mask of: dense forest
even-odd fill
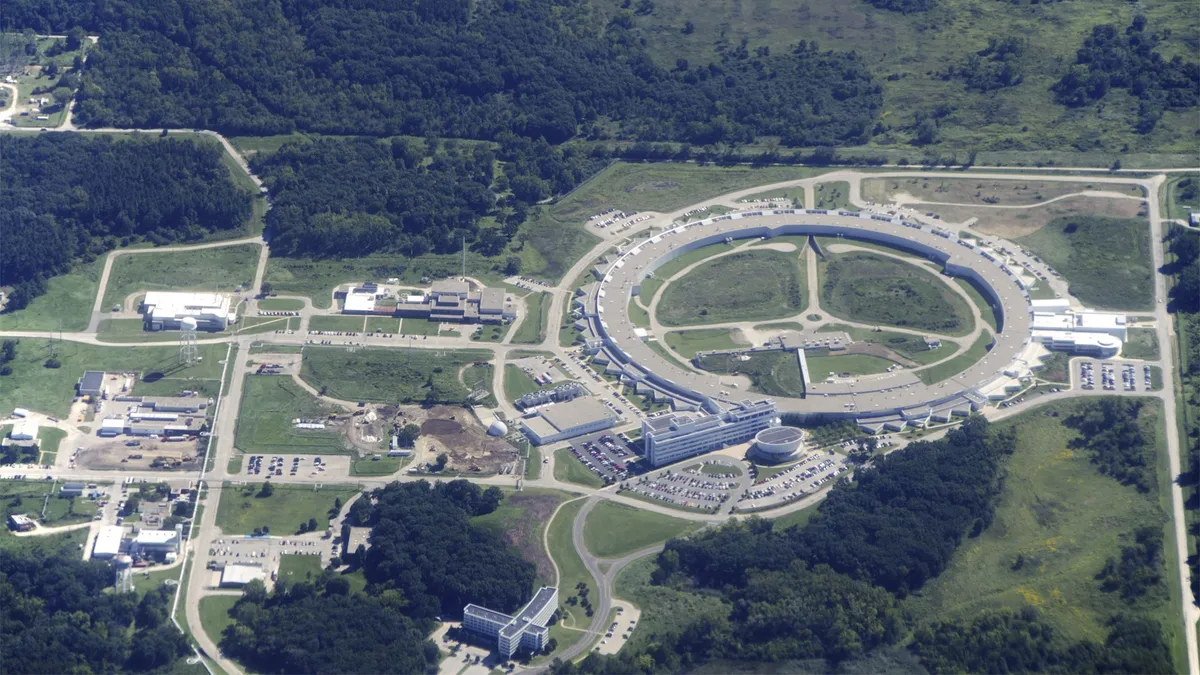
[[[553,663],[556,674],[686,672],[700,668],[713,673],[716,663],[731,672],[754,669],[806,672],[1170,672],[1170,656],[1158,623],[1133,614],[1111,620],[1105,642],[1071,642],[1031,608],[1019,613],[991,612],[972,618],[926,622],[912,614],[903,599],[942,572],[963,540],[987,528],[1004,474],[1003,465],[1014,446],[1014,434],[992,428],[977,416],[940,440],[910,444],[904,451],[877,458],[851,482],[838,483],[805,526],[779,529],[770,522],[751,518],[668,543],[657,559],[649,581],[685,597],[719,598],[724,611],[704,610],[689,619],[675,616],[677,628],[656,632],[648,641],[609,657],[592,654],[577,664]],[[1133,532],[1128,546],[1098,569],[1094,583],[1131,601],[1151,590],[1164,593],[1161,531]],[[907,651],[899,646],[912,634]],[[691,600],[679,600],[677,606],[690,606]]]
[[[250,217],[252,195],[234,184],[218,145],[179,139],[86,137],[75,134],[44,134],[26,137],[7,134],[0,136],[0,157],[4,158],[5,171],[0,171],[0,285],[13,287],[7,309],[19,309],[45,290],[45,281],[80,260],[89,260],[114,248],[144,241],[156,244],[196,240],[215,232],[242,228]]]
[[[1084,450],[1101,473],[1110,476],[1124,484],[1136,486],[1139,491],[1146,492],[1153,490],[1156,484],[1156,450],[1152,439],[1145,438],[1139,418],[1144,403],[1136,399],[1105,397],[1084,408],[1064,420],[1065,425],[1080,433],[1071,443],[1071,448]]]
[[[82,562],[72,545],[59,550],[27,549],[0,549],[0,653],[5,673],[151,672],[171,665],[190,652],[185,636],[170,622],[168,615],[172,588],[163,585],[145,594],[139,602],[136,593],[108,593],[113,584],[113,572],[108,564],[97,561]]]
[[[430,252],[456,252],[464,240],[483,256],[498,256],[518,233],[533,204],[556,192],[566,192],[602,166],[606,160],[584,155],[569,146],[556,147],[507,134],[494,150],[490,144],[408,140],[401,138],[382,141],[368,138],[322,139],[312,143],[289,143],[276,152],[255,159],[252,166],[270,188],[274,205],[267,217],[273,255],[321,258],[392,252],[416,257]],[[498,227],[479,228],[480,218],[494,216]],[[503,160],[503,173],[497,175],[496,164]]]
[[[602,25],[583,0],[538,0],[495,2],[395,0],[286,0],[276,3],[203,4],[132,0],[93,2],[14,0],[6,4],[6,22],[50,33],[79,25],[105,36],[89,55],[78,105],[78,120],[90,126],[203,127],[231,134],[274,134],[298,130],[348,134],[409,134],[496,140],[502,132],[558,143],[573,137],[687,141],[692,143],[747,142],[761,135],[779,136],[785,145],[858,144],[866,141],[883,107],[881,90],[856,53],[823,52],[802,44],[784,54],[739,51],[711,64],[678,63],[671,71],[654,64],[632,32],[632,14],[623,14]]]

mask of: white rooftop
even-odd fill
[[[141,530],[136,536],[134,540],[136,544],[145,545],[164,544],[176,540],[180,534],[175,530]]]
[[[119,526],[111,525],[101,527],[99,532],[95,540],[93,551],[93,556],[98,557],[111,557],[117,555],[120,551],[120,545],[124,535],[124,528]]]
[[[366,312],[373,311],[375,306],[375,296],[372,294],[358,293],[347,293],[343,307],[343,311],[350,312]]]
[[[224,568],[221,575],[221,585],[244,585],[256,580],[265,580],[265,571],[261,566],[234,564],[227,564]]]

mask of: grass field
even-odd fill
[[[502,343],[505,337],[513,326],[510,322],[506,324],[478,324],[474,326],[464,326],[462,329],[470,331],[471,341],[497,344]]]
[[[554,451],[554,476],[556,480],[573,483],[587,487],[600,488],[604,486],[604,482],[598,475],[587,469],[571,452],[568,448],[561,448]]]
[[[746,360],[738,360],[732,357],[722,355],[703,357],[699,364],[702,369],[720,373],[737,373],[750,377],[755,391],[773,396],[803,397],[805,388],[799,367],[797,356],[793,352],[771,351],[745,355]]]
[[[909,601],[910,608],[923,622],[973,616],[983,609],[1037,607],[1042,616],[1069,639],[1103,639],[1108,616],[1142,611],[1161,622],[1167,642],[1178,649],[1180,637],[1178,591],[1154,590],[1140,600],[1128,603],[1117,593],[1104,593],[1096,576],[1109,556],[1120,558],[1120,547],[1129,543],[1132,531],[1143,526],[1163,527],[1166,556],[1174,561],[1172,531],[1162,503],[1169,502],[1170,477],[1165,470],[1166,461],[1158,402],[1148,401],[1142,413],[1145,432],[1150,440],[1158,436],[1160,478],[1157,492],[1141,493],[1099,473],[1086,454],[1067,446],[1076,433],[1059,422],[1081,404],[1071,401],[1045,406],[998,424],[1017,433],[1017,449],[1008,461],[1003,491],[998,501],[994,520],[981,536],[964,541],[945,572]],[[1178,583],[1175,571],[1161,569],[1169,586]],[[1058,411],[1059,417],[1049,417],[1049,411]]]
[[[1146,14],[1151,30],[1197,23],[1187,3],[1163,3],[1141,8],[1123,4],[1071,3],[1008,4],[977,0],[943,0],[929,11],[904,14],[863,3],[838,0],[811,0],[801,5],[775,0],[747,4],[733,1],[655,0],[652,12],[632,16],[635,39],[643,39],[655,63],[669,69],[681,58],[695,65],[718,61],[745,40],[748,52],[767,46],[772,54],[786,53],[801,41],[818,42],[821,48],[857,52],[884,91],[883,129],[862,149],[838,150],[841,156],[887,153],[890,159],[918,160],[927,151],[965,161],[971,148],[980,151],[975,163],[1087,165],[1107,168],[1117,158],[1128,168],[1168,160],[1157,153],[1194,153],[1194,120],[1187,111],[1167,112],[1151,134],[1136,131],[1137,101],[1122,90],[1109,92],[1102,105],[1071,109],[1054,102],[1051,87],[1074,62],[1082,40],[1096,24],[1111,23],[1123,30],[1137,13]],[[962,77],[944,77],[949,66],[961,66],[972,53],[985,49],[989,39],[1018,38],[1028,42],[1028,50],[1020,59],[1023,78],[1019,85],[991,91],[968,90]],[[937,105],[946,111],[933,147],[913,146],[916,115],[930,112]],[[1177,30],[1158,47],[1168,61],[1175,53],[1194,61],[1194,44]],[[597,3],[603,20],[621,10],[622,0]],[[689,21],[694,30],[680,30]]]
[[[264,311],[299,311],[303,309],[305,305],[303,300],[292,298],[266,298],[258,300],[258,308]]]
[[[753,326],[754,330],[780,330],[801,331],[805,328],[803,325],[797,322],[776,322],[774,323],[766,323]]]
[[[248,244],[180,252],[151,252],[120,255],[114,259],[101,306],[101,311],[110,311],[115,304],[123,303],[127,297],[137,291],[152,290],[189,290],[230,291],[237,287],[248,288],[253,281],[260,251],[259,245]]]
[[[827,183],[818,183],[815,187],[815,194],[816,204],[813,208],[835,210],[840,209],[857,211],[857,208],[851,206],[848,201],[850,188],[849,182],[843,181],[836,181]]]
[[[1069,384],[1070,380],[1069,365],[1070,355],[1063,352],[1054,352],[1050,357],[1042,361],[1044,367],[1036,374],[1039,378],[1049,382],[1064,384]]]
[[[843,332],[848,334],[852,340],[877,344],[894,351],[898,355],[922,365],[926,365],[950,356],[958,347],[958,343],[944,339],[941,346],[932,350],[927,348],[924,338],[909,334],[890,331],[866,329],[842,324],[830,323],[820,327],[816,333],[833,332]]]
[[[646,344],[651,350],[669,362],[686,372],[694,370],[667,348],[664,343],[657,340],[649,340]]]
[[[607,501],[601,501],[589,512],[584,528],[584,540],[588,551],[600,558],[618,558],[633,552],[689,533],[698,528],[699,523]]]
[[[312,330],[350,332],[363,332],[366,318],[362,316],[336,315],[318,315],[310,317],[308,329]]]
[[[734,246],[722,243],[718,243],[691,250],[681,254],[665,262],[653,271],[654,278],[660,281],[659,288],[661,283],[677,275],[691,265],[713,256],[733,250]]]
[[[827,375],[839,377],[857,376],[875,374],[885,372],[896,363],[887,359],[867,354],[849,354],[809,356],[806,349],[806,359],[808,366],[811,380],[816,381],[824,380]]]
[[[905,193],[924,202],[1013,206],[1035,204],[1066,195],[1089,191],[1108,191],[1141,198],[1145,191],[1139,186],[1126,183],[1109,183],[1097,181],[1093,183],[1015,180],[974,179],[968,178],[957,179],[912,177],[908,178],[866,179],[862,181],[862,194],[864,198],[879,203],[891,202],[896,194]]]
[[[415,318],[403,318],[400,323],[399,334],[407,336],[410,335],[422,335],[435,336],[439,335],[441,323],[436,321],[431,321],[427,319]]]
[[[321,576],[322,568],[320,555],[307,555],[289,554],[280,556],[280,564],[278,572],[278,578],[287,580],[291,582],[314,582]]]
[[[60,481],[22,481],[0,480],[0,500],[4,519],[13,514],[25,514],[39,521],[43,526],[54,527],[90,521],[97,511],[95,502],[79,498],[64,498],[59,495]],[[0,550],[23,549],[27,550],[50,545],[63,545],[67,543],[66,538],[52,537],[17,537],[6,527],[0,530]],[[86,529],[71,533],[71,540],[82,542],[86,534]],[[45,503],[45,517],[40,516]],[[49,495],[49,501],[44,500]]]
[[[219,381],[227,350],[224,344],[199,345],[200,362],[190,367],[180,367],[177,346],[113,347],[55,340],[50,347],[46,341],[27,338],[19,340],[15,359],[8,364],[14,371],[0,383],[0,415],[6,416],[15,407],[24,407],[51,415],[65,418],[69,413],[77,382],[86,370],[141,372],[137,391],[152,395],[164,388],[174,389],[173,394],[188,387],[197,380]],[[51,354],[61,363],[60,368],[46,368],[44,364]]]
[[[651,324],[649,313],[646,308],[642,305],[638,298],[631,298],[628,305],[628,312],[631,324],[636,327],[649,329]]]
[[[776,530],[781,530],[793,527],[803,528],[817,511],[818,504],[814,504],[805,508],[790,512],[784,515],[771,519]]]
[[[497,509],[491,513],[471,518],[471,524],[499,535],[519,550],[524,558],[535,565],[538,570],[538,578],[534,586],[555,584],[554,568],[543,545],[543,535],[550,516],[558,505],[572,496],[565,492],[534,488],[527,488],[518,492],[505,489],[505,497]]]
[[[1142,219],[1124,219],[1101,217],[1058,218],[1037,232],[1014,240],[1039,256],[1059,272],[1068,283],[1070,292],[1089,307],[1122,310],[1139,310],[1151,307],[1154,301],[1153,274],[1148,223]]]
[[[997,332],[1001,329],[998,320],[999,314],[989,303],[983,295],[973,284],[966,280],[961,278],[955,278],[954,282],[965,291],[979,310],[981,316],[985,322],[993,332]]]
[[[921,210],[939,215],[948,226],[974,219],[970,226],[971,230],[1012,240],[1035,233],[1057,219],[1099,216],[1118,218],[1144,217],[1144,202],[1139,200],[1097,197],[1073,196],[1027,208],[982,208],[975,206],[948,206],[928,204],[920,205]]]
[[[544,386],[540,385],[521,368],[512,364],[505,364],[504,385],[505,398],[511,403],[525,394],[556,386],[552,384]]]
[[[841,254],[828,254],[819,264],[821,279],[821,304],[823,309],[832,315],[858,322],[894,326],[951,335],[966,335],[973,329],[974,322],[966,301],[931,272],[908,263],[873,253],[853,252]]]
[[[650,576],[656,568],[655,556],[651,555],[632,562],[618,574],[614,587],[614,595],[632,603],[642,611],[637,626],[624,649],[641,649],[656,642],[656,636],[664,634],[675,634],[707,616],[716,622],[727,620],[733,608],[714,594],[703,594],[676,590],[670,586],[653,584]]]
[[[577,584],[581,582],[587,584],[593,594],[596,589],[596,582],[588,572],[575,548],[572,537],[573,523],[584,503],[582,498],[565,504],[560,508],[548,525],[546,540],[549,555],[557,566],[559,572],[557,586],[560,590],[560,606],[565,615],[565,623],[577,628],[586,628],[589,621],[581,607],[568,605],[564,602],[568,596],[573,595]]]
[[[333,348],[307,350],[301,365],[301,376],[312,386],[334,398],[353,401],[397,402],[464,403],[471,392],[465,383],[478,386],[491,393],[491,365],[471,366],[491,360],[492,352],[483,350],[361,349],[354,352]]]
[[[81,331],[87,327],[98,288],[99,279],[104,265],[104,256],[90,263],[76,265],[69,273],[51,277],[46,281],[47,291],[33,299],[26,308],[0,314],[0,330],[8,331],[25,330],[48,330]]]
[[[236,427],[235,446],[244,453],[257,454],[301,453],[308,454],[345,454],[349,451],[339,432],[329,429],[296,429],[293,424],[294,419],[322,419],[333,413],[344,411],[331,405],[322,403],[296,384],[289,376],[265,376],[247,375],[243,390],[243,396]]]
[[[657,318],[663,325],[680,326],[743,320],[767,320],[781,318],[803,311],[806,305],[806,278],[803,261],[794,254],[768,250],[749,250],[737,252],[700,264],[685,275],[670,282],[665,288],[657,306]]]
[[[512,335],[511,342],[517,344],[539,344],[545,339],[549,317],[552,295],[547,292],[525,295],[526,314]]]
[[[365,331],[369,333],[379,332],[397,334],[400,324],[400,319],[395,317],[383,316],[370,316],[366,318]]]
[[[985,329],[966,351],[961,352],[954,357],[937,365],[915,371],[915,373],[924,384],[933,384],[949,378],[966,369],[986,355],[994,341],[992,334]]]
[[[301,321],[299,317],[266,317],[250,316],[241,319],[232,332],[236,335],[246,335],[266,333],[278,330],[298,329]]]
[[[242,596],[230,595],[211,595],[199,598],[199,610],[201,622],[201,627],[206,635],[215,643],[219,643],[225,628],[235,623],[234,619],[229,613]]]
[[[745,198],[748,200],[753,200],[776,199],[781,198],[789,201],[780,204],[789,208],[804,208],[804,189],[801,187],[795,187],[767,191],[756,193]]]
[[[287,536],[298,532],[301,525],[307,523],[310,518],[316,518],[319,531],[329,527],[329,512],[338,497],[344,503],[359,490],[353,486],[335,486],[325,485],[316,489],[310,486],[280,484],[273,486],[273,494],[267,498],[258,496],[263,484],[255,483],[239,486],[226,483],[223,488],[215,523],[226,535],[241,534],[250,534],[257,528],[268,527],[270,535]]]
[[[665,334],[664,338],[667,345],[685,358],[690,359],[698,352],[703,351],[723,350],[751,346],[746,342],[740,339],[741,333],[732,329],[714,328],[712,329],[700,329],[684,331],[672,331]]]
[[[40,463],[53,465],[56,458],[56,455],[59,450],[61,442],[66,438],[67,432],[63,430],[52,427],[41,427],[38,432],[38,437],[40,444],[39,449],[41,453]]]
[[[1122,347],[1121,356],[1128,358],[1137,359],[1156,360],[1160,358],[1160,351],[1155,328],[1127,328],[1127,339]]]

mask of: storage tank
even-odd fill
[[[508,431],[507,425],[503,422],[497,419],[490,424],[487,431],[488,435],[496,437],[501,437],[507,435]]]

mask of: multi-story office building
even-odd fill
[[[642,420],[642,431],[646,457],[651,466],[660,466],[730,445],[748,442],[760,431],[779,424],[775,404],[767,399],[756,401],[746,399],[729,409],[716,414],[709,414],[701,411],[675,413]]]
[[[525,605],[515,617],[470,603],[464,609],[463,627],[468,630],[497,640],[498,649],[505,658],[509,658],[519,649],[525,649],[535,653],[545,648],[549,638],[547,623],[558,607],[558,588],[542,587],[530,602]]]

